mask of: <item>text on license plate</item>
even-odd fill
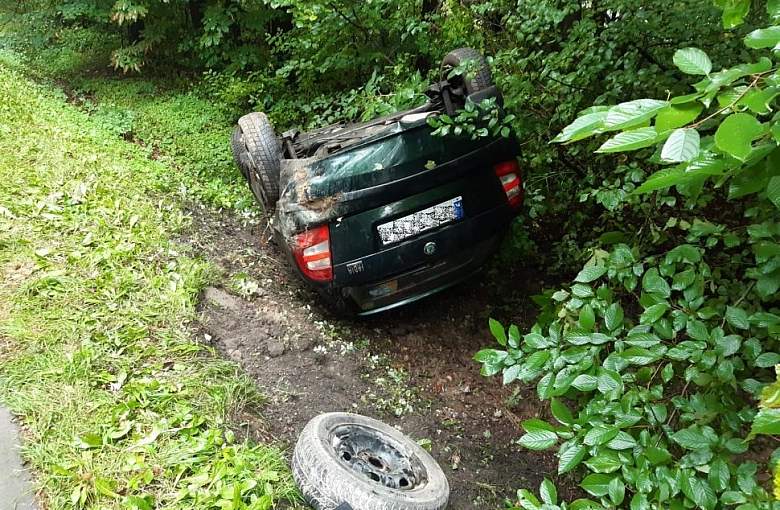
[[[451,222],[460,220],[464,217],[462,197],[458,196],[447,201],[378,226],[378,232],[383,245],[394,243]]]

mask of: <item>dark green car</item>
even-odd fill
[[[500,98],[484,59],[475,51],[464,47],[445,56],[443,67],[457,68],[476,61],[476,70],[433,84],[427,93],[429,101],[418,108],[360,124],[330,126],[303,134],[293,130],[277,136],[264,113],[252,113],[241,118],[232,138],[234,156],[255,195],[267,211],[273,210],[272,225],[279,245],[285,249],[300,275],[341,311],[365,315],[400,306],[448,288],[473,274],[496,250],[512,218],[516,215],[522,200],[521,174],[517,164],[518,144],[514,138],[470,138],[434,136],[427,118],[464,107],[467,98],[476,104],[488,98]]]

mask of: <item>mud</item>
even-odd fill
[[[200,309],[200,334],[223,354],[239,363],[257,382],[268,401],[256,414],[246,413],[236,419],[243,424],[243,432],[259,440],[274,440],[291,449],[299,432],[310,418],[325,411],[352,411],[384,420],[426,446],[443,468],[452,488],[450,509],[498,508],[521,487],[536,488],[544,476],[554,478],[557,462],[551,453],[530,452],[513,444],[521,434],[519,422],[542,414],[534,388],[502,387],[499,380],[481,377],[478,365],[471,359],[476,351],[491,343],[487,331],[487,317],[497,315],[527,326],[535,311],[528,297],[539,290],[535,274],[521,269],[499,278],[487,269],[475,278],[439,296],[368,319],[344,320],[331,315],[292,273],[282,253],[269,240],[269,229],[261,222],[245,223],[228,214],[217,215],[197,206],[191,210],[192,224],[185,242],[219,267],[224,276],[222,285],[205,290]]]

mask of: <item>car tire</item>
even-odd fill
[[[246,146],[243,140],[243,134],[240,127],[236,126],[231,136],[231,146],[234,162],[244,178],[248,180],[249,172],[249,168],[251,164]]]
[[[494,86],[491,70],[482,54],[473,48],[459,48],[452,51],[445,56],[442,62],[442,70],[455,68],[467,62],[472,61],[476,63],[474,71],[461,76],[465,90],[467,96],[490,88]]]
[[[263,113],[254,112],[239,118],[238,125],[241,135],[241,140],[246,148],[249,164],[247,170],[247,178],[250,188],[256,197],[266,210],[272,210],[279,198],[279,179],[282,154],[282,147],[267,116]],[[236,153],[234,147],[234,158]]]
[[[325,413],[312,419],[300,435],[293,454],[292,467],[293,475],[305,500],[316,510],[332,510],[345,503],[349,504],[353,510],[441,510],[446,508],[449,496],[449,485],[442,470],[430,455],[418,445],[395,429],[377,420],[350,413]]]

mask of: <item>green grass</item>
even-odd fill
[[[115,136],[134,141],[145,147],[148,154],[171,167],[161,184],[165,186],[164,191],[187,200],[202,202],[214,207],[240,211],[245,214],[256,215],[259,211],[242,177],[233,162],[229,144],[230,134],[237,118],[248,108],[248,104],[227,100],[230,95],[245,97],[240,83],[227,77],[204,77],[165,69],[149,69],[144,77],[113,72],[110,66],[110,49],[116,36],[101,30],[81,27],[77,24],[64,27],[36,10],[15,12],[8,2],[0,0],[0,61],[10,67],[23,70],[37,81],[49,83],[65,89],[73,102],[90,115],[96,124]]]
[[[0,63],[0,250],[0,400],[23,418],[27,435],[22,455],[31,462],[50,508],[270,508],[276,500],[295,500],[296,493],[282,455],[275,448],[236,440],[227,423],[239,406],[256,403],[259,398],[250,381],[234,366],[193,341],[186,325],[192,320],[198,292],[212,276],[208,264],[188,255],[185,248],[170,240],[187,222],[176,201],[162,193],[172,187],[174,168],[148,158],[149,151],[122,140],[109,123],[67,104],[63,93],[34,83],[7,64],[14,56],[6,51]],[[154,129],[174,129],[180,118]]]

